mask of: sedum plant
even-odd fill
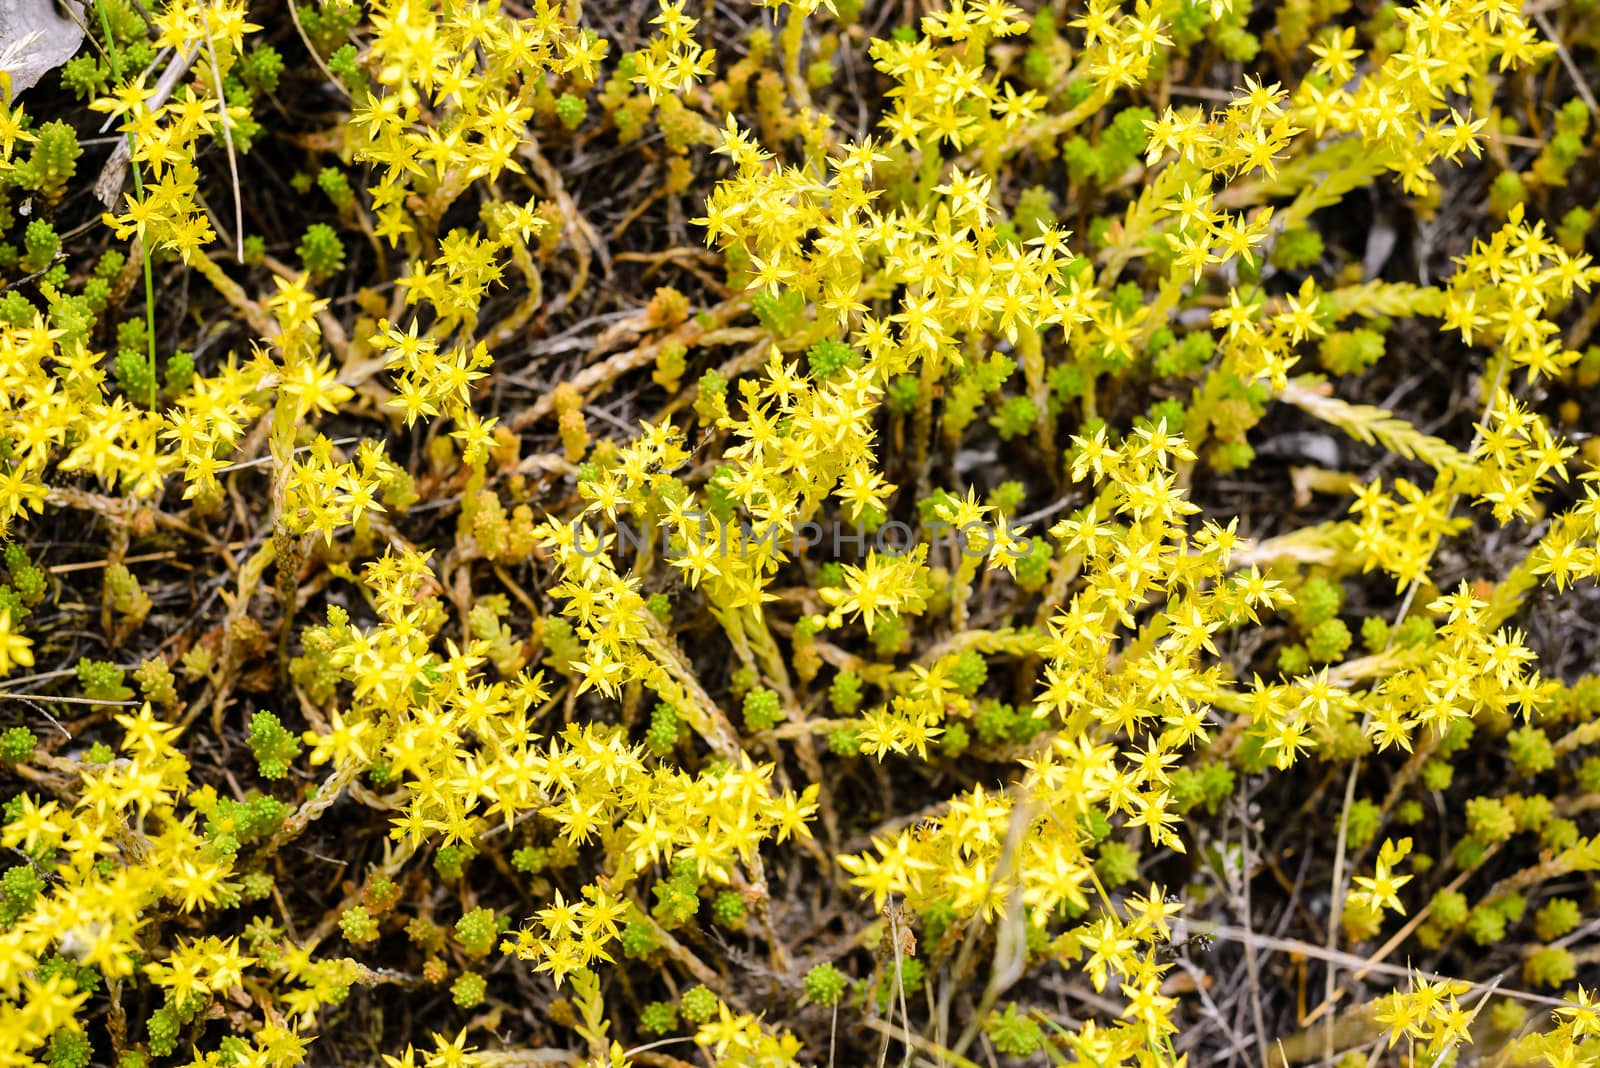
[[[1540,606],[1582,604],[1600,575],[1600,461],[1580,426],[1596,382],[1588,104],[1564,93],[1596,31],[1489,0],[1380,5],[1087,0],[1028,13],[1001,0],[951,0],[879,29],[868,4],[782,0],[751,7],[743,52],[719,55],[724,12],[660,0],[638,34],[578,5],[320,0],[280,12],[239,0],[99,1],[92,48],[60,72],[71,119],[34,120],[32,98],[0,105],[1,302],[0,674],[19,687],[0,736],[0,1063],[301,1065],[375,1056],[397,1068],[521,1063],[676,1064],[655,1043],[685,1043],[714,1067],[885,1060],[1171,1066],[1221,1050],[1195,954],[1213,937],[1247,958],[1256,998],[1289,1005],[1286,965],[1259,982],[1263,951],[1289,948],[1318,972],[1320,1004],[1272,1014],[1286,1062],[1403,1045],[1408,1063],[1444,1064],[1476,1040],[1511,1063],[1585,1064],[1600,1034],[1583,888],[1600,855],[1585,818],[1600,790],[1600,681],[1541,661]],[[1471,221],[1445,267],[1371,268],[1332,222],[1373,190],[1421,218]],[[1453,410],[1434,424],[1371,390],[1423,340],[1450,354]],[[1307,814],[1301,853],[1321,896],[1270,883],[1287,840],[1250,815],[1259,796]],[[1305,449],[1273,534],[1226,487],[1272,470],[1271,449]],[[297,218],[280,234],[232,191],[294,151]],[[91,120],[113,129],[109,209],[82,216],[75,186]],[[615,218],[573,192],[648,167]],[[1261,895],[1278,894],[1303,938],[1263,940]],[[1494,166],[1479,203],[1447,204],[1481,156]],[[99,634],[72,586],[89,569],[100,592]],[[293,92],[340,102],[315,131]],[[162,297],[193,288],[216,330]],[[1065,971],[1082,1005],[1048,1002]]]

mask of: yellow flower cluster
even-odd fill
[[[282,942],[272,966],[240,951],[237,940],[207,936],[186,940],[153,954],[142,941],[151,922],[168,910],[192,915],[239,899],[244,888],[235,879],[233,857],[197,825],[197,816],[215,809],[215,792],[192,785],[189,762],[178,749],[179,729],[158,719],[147,702],[138,712],[115,716],[123,734],[119,758],[62,763],[60,770],[80,779],[76,799],[69,806],[28,793],[18,795],[15,815],[0,833],[0,844],[25,854],[44,876],[31,909],[0,934],[0,1064],[34,1064],[29,1055],[61,1028],[72,1028],[74,1015],[90,997],[71,969],[40,966],[64,960],[114,982],[133,982],[142,975],[190,1015],[213,994],[229,992],[245,983],[273,990],[287,1010],[304,1021],[345,991],[360,968],[347,960],[343,983],[327,983],[328,961],[313,966],[307,950]],[[303,1045],[293,1028],[267,1020],[253,1038],[253,1063],[265,1066],[298,1064]]]
[[[591,79],[606,47],[598,37],[571,25],[557,7],[540,0],[532,19],[513,19],[494,8],[474,4],[438,11],[429,3],[388,4],[373,16],[369,63],[377,72],[378,90],[359,103],[350,119],[357,157],[381,167],[371,193],[377,219],[376,234],[390,242],[415,241],[440,218],[471,184],[522,169],[515,158],[533,112],[517,87],[555,70]],[[458,257],[457,270],[466,270],[475,258],[480,269],[492,265],[474,253]]]
[[[1170,791],[1169,769],[1182,752],[1209,739],[1205,707],[1229,700],[1229,688],[1217,666],[1203,663],[1217,629],[1284,601],[1277,584],[1255,572],[1229,574],[1234,532],[1209,522],[1191,537],[1182,520],[1195,509],[1174,490],[1169,465],[1193,454],[1158,426],[1118,450],[1100,436],[1078,440],[1074,477],[1098,488],[1092,504],[1051,530],[1073,557],[1084,585],[1049,621],[1041,689],[1033,713],[1051,729],[1052,744],[1021,764],[1026,772],[1013,788],[993,796],[980,789],[951,801],[947,814],[877,845],[876,853],[840,859],[880,907],[888,896],[904,897],[913,909],[947,899],[960,916],[996,917],[1014,891],[1030,907],[1047,913],[1064,902],[1086,910],[1094,881],[1091,838],[1084,829],[1092,813],[1125,814],[1128,825],[1143,827],[1153,843],[1183,851]],[[1100,653],[1107,636],[1122,627],[1134,628],[1133,643],[1109,664]],[[1137,623],[1133,610],[1153,600],[1167,606],[1150,621]],[[1123,737],[1143,740],[1143,749],[1120,746]]]
[[[199,198],[200,175],[194,160],[202,138],[224,140],[232,151],[231,130],[245,114],[222,98],[222,82],[242,55],[245,35],[262,28],[248,21],[244,1],[167,5],[154,17],[156,47],[175,50],[194,66],[193,79],[175,92],[147,84],[142,77],[91,103],[90,107],[122,119],[119,129],[127,136],[135,173],[148,168],[148,182],[136,177],[135,192],[126,195],[126,211],[104,218],[120,240],[135,239],[143,250],[166,249],[176,252],[187,264],[217,237]]]
[[[571,6],[381,0],[359,21],[342,67],[369,78],[335,139],[372,176],[353,200],[375,215],[372,249],[404,248],[392,298],[362,287],[353,331],[313,274],[282,269],[257,300],[216,263],[196,153],[248,117],[225,97],[253,26],[240,0],[174,0],[153,13],[150,43],[184,59],[173,82],[121,84],[91,105],[120,118],[140,185],[105,225],[141,259],[169,252],[197,271],[251,331],[250,354],[211,356],[191,383],[136,403],[109,378],[92,329],[64,329],[59,276],[48,313],[0,302],[0,532],[15,538],[51,502],[119,518],[176,484],[204,520],[264,446],[270,488],[251,555],[233,568],[226,629],[185,654],[186,707],[163,660],[141,665],[145,701],[113,718],[120,747],[39,752],[8,733],[3,765],[28,781],[6,805],[0,844],[22,856],[0,893],[0,1065],[27,1064],[105,1012],[121,1051],[206,1065],[290,1068],[352,985],[386,978],[324,948],[337,927],[356,946],[405,929],[430,984],[456,966],[458,1007],[480,1005],[486,979],[464,966],[498,950],[571,997],[550,1014],[584,1041],[590,1065],[655,1064],[623,1042],[607,967],[640,960],[640,989],[706,983],[681,995],[684,1028],[713,1065],[791,1066],[807,1055],[797,1034],[731,1002],[726,977],[701,959],[725,940],[670,933],[709,897],[715,922],[766,942],[780,983],[799,981],[772,864],[805,864],[879,920],[852,925],[847,948],[876,947],[876,969],[850,992],[858,1006],[906,981],[911,922],[932,933],[922,960],[976,975],[971,953],[994,957],[982,1014],[948,1050],[946,997],[930,1052],[955,1064],[983,1026],[1007,1056],[1061,1049],[1097,1066],[1179,1066],[1180,994],[1167,980],[1181,903],[1128,866],[1137,842],[1177,865],[1195,840],[1184,817],[1229,795],[1234,773],[1297,775],[1312,756],[1344,766],[1394,758],[1391,795],[1340,816],[1333,894],[1352,939],[1408,912],[1433,947],[1470,922],[1486,941],[1507,918],[1489,907],[1600,862],[1570,816],[1592,807],[1593,789],[1558,806],[1539,793],[1471,799],[1462,845],[1446,860],[1388,833],[1414,780],[1447,790],[1449,757],[1476,730],[1533,777],[1595,739],[1596,710],[1540,672],[1530,638],[1509,619],[1531,588],[1600,578],[1600,478],[1525,387],[1571,381],[1584,359],[1557,321],[1600,271],[1517,207],[1435,287],[1328,275],[1263,281],[1323,208],[1388,175],[1425,206],[1443,171],[1496,137],[1499,79],[1553,53],[1505,0],[1417,0],[1366,50],[1353,27],[1324,28],[1292,87],[1251,74],[1208,108],[1166,104],[1177,41],[1247,16],[1227,0],[1090,0],[1072,9],[1070,44],[1005,0],[954,0],[864,50],[884,87],[880,132],[844,137],[808,95],[834,74],[826,58],[802,74],[810,2],[781,11],[780,71],[755,76],[756,114],[795,137],[765,144],[732,106],[746,85],[699,91],[718,65],[681,0],[666,0],[603,92],[619,130],[644,93],[680,165],[691,145],[720,157],[693,222],[728,273],[725,303],[690,320],[684,293],[666,289],[616,331],[641,343],[552,390],[562,452],[531,460],[572,480],[571,508],[530,493],[514,430],[475,407],[499,351],[544,304],[539,243],[578,212],[540,148],[541,122],[578,127],[609,48]],[[1245,434],[1276,401],[1432,470],[1433,482],[1295,470],[1317,492],[1354,493],[1349,518],[1259,541],[1197,503],[1198,466],[1249,449]],[[1294,370],[1314,351],[1335,374],[1378,333],[1341,324],[1396,318],[1491,349],[1471,445],[1456,447]],[[264,630],[248,609],[269,563],[278,567],[280,710],[250,723],[251,750],[270,781],[308,750],[293,805],[192,767],[183,724],[208,707],[225,740],[234,683]],[[337,909],[298,933],[270,862],[337,802],[389,828],[388,854]],[[374,415],[428,443],[430,492],[462,515],[454,549],[412,545],[397,515],[412,477],[374,434],[342,452],[327,425]],[[439,876],[490,851],[520,912],[499,915],[465,884],[453,950],[427,910],[392,924],[401,870],[430,847]],[[1471,1038],[1470,985],[1420,975],[1376,1004],[1374,1018],[1433,1064]],[[1025,436],[1041,469],[988,494],[933,485],[991,399],[1003,441]],[[1498,587],[1439,577],[1440,546],[1473,526],[1473,508],[1538,540]],[[1005,170],[1065,156],[1072,181],[1116,206],[1079,239],[1039,205],[1026,220]],[[1040,967],[1080,970],[1095,990],[1094,1017],[1050,1035],[994,1001]],[[594,441],[584,405],[650,359],[673,402],[614,441]],[[1449,888],[1418,908],[1429,864],[1472,871],[1517,834],[1541,834],[1538,858],[1485,890],[1474,922]],[[1519,1049],[1564,1065],[1592,1060],[1600,1011],[1582,986]],[[834,764],[861,756],[891,796],[926,769],[938,795],[842,819]],[[1366,656],[1348,658],[1340,581],[1365,569],[1397,580],[1398,618],[1366,617]],[[19,631],[39,579],[7,552],[0,671],[31,664],[41,645]],[[872,536],[896,514],[910,543],[819,566],[803,555],[824,525]],[[452,1028],[384,1059],[395,1068],[493,1064]],[[726,342],[750,348],[682,390],[687,360]],[[282,914],[207,933],[212,916],[271,897]],[[121,983],[154,994],[133,1040],[121,1023]],[[515,500],[518,549],[469,542],[509,512]],[[1050,486],[1039,537],[1015,517],[1025,493]],[[0,153],[37,140],[10,108],[0,110]],[[803,987],[816,1004],[846,1005],[842,971]],[[901,988],[886,1032],[913,1045],[916,1026]],[[1101,119],[1159,78],[1161,107]],[[1142,417],[1127,401],[1151,375],[1171,382]],[[480,317],[501,286],[519,306],[493,330]],[[302,589],[327,598],[325,624],[301,627]],[[197,1021],[226,1016],[232,1033],[213,1051],[204,1032]],[[1046,60],[1020,76],[1015,62],[1028,34]],[[1019,676],[1002,703],[988,660]],[[1564,905],[1535,922],[1560,942]],[[507,571],[533,559],[531,595]],[[119,985],[106,1003],[87,972]]]

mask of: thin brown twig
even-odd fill
[[[1535,10],[1530,13],[1547,38],[1554,46],[1558,57],[1574,83],[1575,90],[1587,106],[1591,114],[1600,114],[1600,104],[1597,103],[1586,77],[1576,64],[1544,10]]]

